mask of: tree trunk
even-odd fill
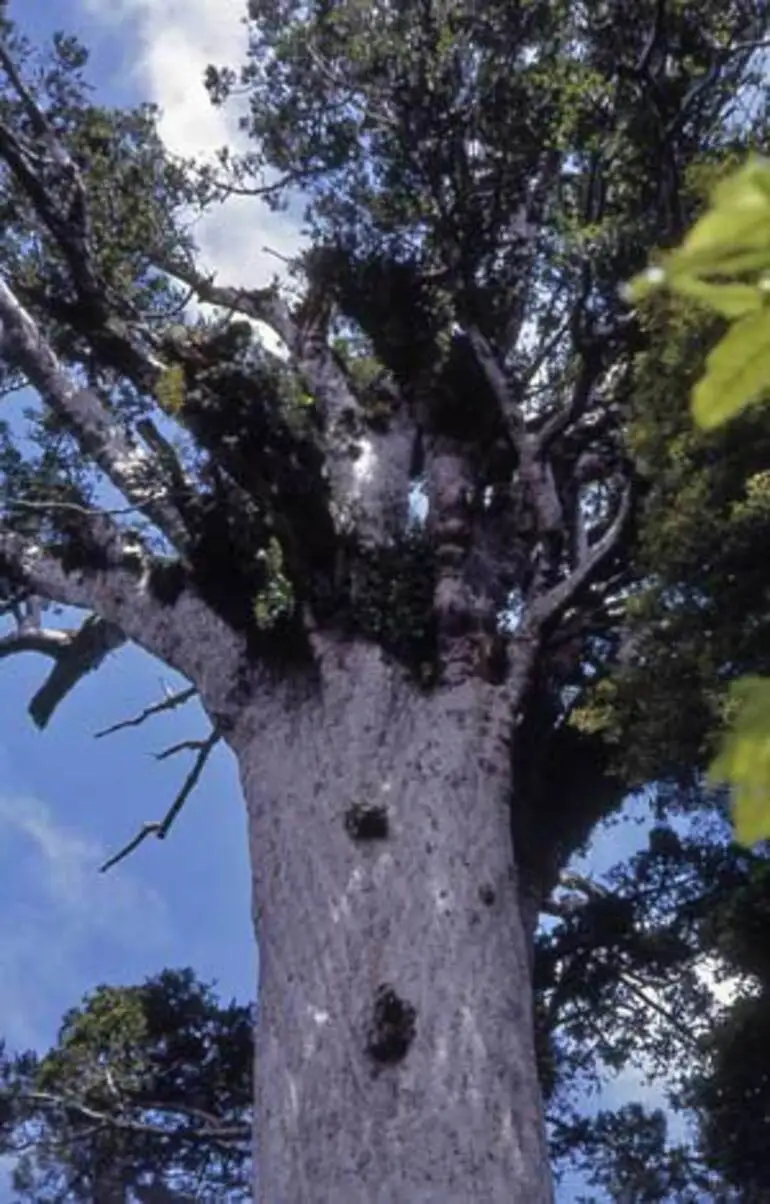
[[[261,1204],[468,1204],[473,1201],[539,1204],[553,1199],[533,1047],[529,938],[520,913],[510,834],[510,720],[498,713],[494,689],[475,681],[425,695],[370,647],[346,644],[326,651],[318,683],[304,691],[284,685],[250,705],[233,736],[249,815],[255,921],[260,953],[260,983],[255,1075],[257,1199]]]

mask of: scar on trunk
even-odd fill
[[[345,813],[344,818],[345,829],[353,841],[365,842],[383,840],[387,840],[389,835],[389,822],[386,807],[357,803],[350,806]]]
[[[377,990],[372,1021],[367,1038],[367,1052],[374,1061],[384,1065],[393,1065],[404,1059],[414,1039],[416,1031],[416,1009],[400,998],[391,986],[383,984]]]

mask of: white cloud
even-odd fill
[[[222,145],[244,149],[244,137],[237,127],[237,107],[213,108],[201,82],[208,63],[238,68],[245,59],[247,37],[243,19],[246,7],[245,0],[80,0],[90,16],[107,28],[117,26],[126,48],[125,59],[137,97],[156,103],[162,109],[161,133],[168,148],[177,155],[209,158]],[[300,242],[296,223],[285,215],[271,213],[258,199],[234,197],[204,218],[196,229],[202,265],[220,272],[222,281],[248,287],[263,287],[280,268],[280,261],[262,249],[266,245],[283,257],[295,253]]]
[[[97,873],[99,865],[105,860],[106,851],[102,846],[57,822],[49,807],[35,798],[0,797],[0,830],[14,841],[22,857],[35,872],[35,880],[40,894],[70,922],[90,929],[106,928],[118,937],[134,933],[136,913],[148,906],[156,910],[161,906],[158,895],[129,875],[114,876],[112,880]]]
[[[64,1008],[73,1005],[82,993],[84,983],[94,979],[84,966],[101,944],[110,951],[106,961],[154,949],[162,956],[171,937],[167,910],[160,896],[127,871],[119,875],[99,875],[98,866],[105,859],[106,850],[58,821],[49,807],[35,798],[0,796],[0,873],[14,885],[5,897],[0,929],[0,1034],[13,1049],[47,1044],[52,1038],[51,1024],[56,1024]]]

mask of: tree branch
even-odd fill
[[[198,751],[205,747],[206,741],[203,739],[194,739],[190,738],[175,743],[162,750],[161,752],[154,754],[156,760],[161,761],[166,760],[182,752],[193,751]]]
[[[151,705],[146,708],[137,716],[121,721],[95,733],[95,738],[101,738],[125,729],[139,726],[155,715],[181,706],[197,695],[197,689],[193,686],[170,694],[159,702]]]
[[[34,160],[43,161],[43,155],[31,147],[25,146],[5,122],[0,122],[0,152],[62,252],[80,292],[95,299],[102,295],[92,270],[89,249],[89,228],[85,188],[78,168],[23,82],[7,50],[0,43],[0,63],[19,99],[34,135],[42,145],[49,165],[56,168],[67,190],[66,213],[57,207],[50,189],[31,166]]]
[[[75,387],[37,325],[5,282],[0,278],[0,353],[23,372],[40,396],[75,435],[83,451],[92,458],[126,499],[142,511],[181,553],[188,544],[188,535],[178,511],[169,500],[170,489],[157,464],[138,445],[131,443],[93,391]]]
[[[25,591],[44,599],[89,610],[196,684],[206,698],[207,707],[229,708],[235,676],[243,654],[243,642],[198,596],[191,586],[184,586],[173,603],[164,603],[155,599],[144,578],[125,564],[128,549],[123,535],[107,515],[94,512],[91,516],[91,529],[99,554],[98,565],[67,570],[61,560],[30,539],[0,527],[0,574],[22,584]],[[209,655],[213,640],[219,650],[214,658]],[[145,566],[148,574],[154,562],[150,561]]]
[[[589,546],[583,559],[570,575],[546,593],[533,601],[531,612],[533,623],[540,628],[553,622],[579,591],[587,585],[603,563],[618,547],[631,511],[632,487],[630,483],[626,483],[615,515],[606,532],[595,544]]]
[[[173,823],[197,784],[210,754],[222,736],[216,727],[206,739],[175,746],[171,751],[181,751],[182,747],[194,748],[198,749],[198,755],[178,794],[162,821],[149,821],[142,825],[139,831],[120,851],[105,862],[100,868],[100,872],[104,873],[127,857],[148,837],[153,835],[160,840],[164,840]]]
[[[248,1140],[251,1126],[241,1124],[209,1126],[195,1130],[186,1129],[175,1132],[161,1126],[104,1112],[88,1105],[76,1098],[49,1092],[31,1090],[22,1093],[22,1099],[32,1104],[51,1109],[58,1108],[74,1111],[85,1119],[92,1120],[107,1127],[148,1136],[155,1136],[167,1140],[170,1136],[184,1141],[213,1143],[228,1146]]]
[[[563,917],[575,912],[584,904],[586,899],[597,898],[605,899],[622,897],[615,895],[612,891],[584,876],[570,871],[563,871],[558,886],[578,892],[580,903],[575,905],[576,895],[565,901],[551,900],[552,909],[550,914]],[[619,975],[620,979],[629,991],[633,995],[646,1007],[657,1012],[666,1023],[671,1026],[681,1039],[692,1048],[698,1048],[698,1037],[678,1019],[672,1011],[653,997],[635,975],[627,969],[621,969]]]
[[[304,305],[292,311],[275,286],[261,289],[238,289],[221,285],[178,260],[157,261],[157,267],[193,289],[200,301],[221,307],[267,325],[285,344],[293,367],[307,392],[315,399],[322,421],[324,453],[334,508],[334,519],[338,532],[355,530],[365,542],[383,542],[383,510],[390,511],[386,495],[391,491],[395,474],[388,453],[396,453],[406,492],[413,441],[404,439],[402,430],[392,440],[375,438],[367,426],[365,414],[347,375],[327,343],[325,324],[316,311],[325,309],[322,299],[318,305],[308,303],[319,290],[315,285]],[[361,464],[367,464],[369,471],[362,471]]]
[[[19,630],[0,637],[0,660],[24,652],[36,652],[52,658],[55,664],[43,686],[36,692],[29,705],[29,714],[40,729],[46,727],[57,707],[86,674],[98,668],[110,653],[125,643],[125,637],[118,627],[92,615],[77,630],[45,629],[20,626]]]
[[[55,665],[43,686],[34,696],[29,706],[30,716],[39,728],[45,728],[59,705],[85,675],[99,668],[109,654],[123,645],[126,641],[124,634],[118,627],[96,616],[90,616],[82,625],[79,630],[71,634],[67,646],[58,653]]]
[[[514,445],[521,455],[523,441],[526,437],[523,417],[514,398],[503,367],[489,341],[477,326],[470,324],[466,332],[479,364],[495,397],[503,421]]]

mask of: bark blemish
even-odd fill
[[[414,1007],[400,998],[394,989],[383,983],[376,992],[372,1022],[367,1038],[367,1052],[374,1061],[383,1065],[394,1065],[404,1059],[414,1039],[416,1031],[416,1011]]]
[[[178,600],[187,582],[186,572],[182,564],[178,561],[171,561],[167,563],[154,564],[151,568],[149,575],[149,590],[154,599],[164,606],[173,606]]]
[[[493,906],[496,900],[496,895],[494,889],[486,883],[479,888],[479,896],[483,904],[488,907]]]
[[[350,806],[344,814],[344,826],[352,841],[359,842],[385,841],[389,836],[389,820],[387,811],[384,806],[357,803]]]

